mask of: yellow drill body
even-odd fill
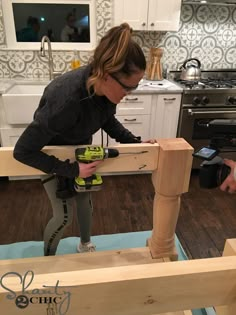
[[[118,156],[119,154],[118,150],[114,149],[103,148],[102,146],[88,146],[84,147],[76,148],[75,152],[75,156],[77,161],[83,163],[91,163],[95,161],[102,160],[107,158],[114,157]],[[87,178],[76,177],[75,180],[75,190],[79,192],[94,191],[100,190],[102,186],[103,180],[102,182],[102,177],[98,174],[93,174],[93,175]]]

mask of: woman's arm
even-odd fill
[[[53,133],[48,131],[44,126],[40,125],[38,121],[33,121],[27,128],[23,133],[16,144],[14,150],[13,155],[15,159],[27,165],[31,166],[49,174],[55,174],[68,177],[73,177],[78,176],[79,172],[79,167],[77,162],[70,163],[69,160],[63,161],[60,160],[54,156],[50,156],[40,150],[49,143],[53,136]]]

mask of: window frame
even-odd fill
[[[95,0],[33,0],[2,0],[2,4],[3,16],[6,38],[6,49],[11,50],[40,50],[40,42],[17,42],[16,37],[16,32],[15,28],[13,11],[12,7],[12,3],[29,3],[36,4],[34,3],[63,4],[89,4],[90,20],[90,43],[83,43],[75,42],[77,43],[57,42],[52,42],[51,44],[53,50],[71,50],[90,51],[94,49],[96,45],[96,9]]]

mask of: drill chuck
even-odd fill
[[[118,156],[119,156],[119,151],[116,149],[104,148],[104,158],[114,158]]]

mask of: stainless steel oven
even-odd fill
[[[216,108],[218,109],[210,109],[206,110],[196,109],[183,109],[181,112],[180,123],[179,125],[178,136],[185,138],[185,140],[193,146],[195,150],[200,148],[203,146],[208,146],[210,141],[210,134],[208,124],[211,120],[218,119],[236,119],[236,109]],[[222,153],[221,156],[226,158],[230,158],[236,160],[236,153]],[[200,161],[194,158],[193,164],[193,168],[198,168],[200,164]]]
[[[180,83],[183,88],[182,102],[177,133],[179,137],[182,137],[192,145],[195,150],[205,146],[209,145],[211,136],[208,126],[209,122],[215,119],[236,119],[236,72],[232,72],[226,71],[222,72],[214,72],[205,72],[205,78],[197,82],[185,82],[181,81]],[[222,157],[236,160],[236,152],[234,153],[224,153],[220,154]],[[193,168],[199,168],[201,161],[198,159],[194,158],[193,163]]]

